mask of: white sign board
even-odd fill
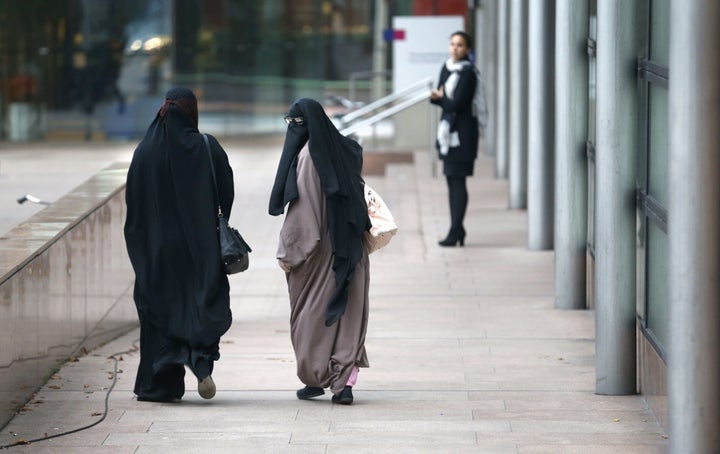
[[[395,16],[392,20],[393,38],[393,91],[397,92],[427,77],[433,78],[436,85],[442,64],[449,58],[449,44],[451,34],[456,31],[464,31],[464,18],[460,16]]]

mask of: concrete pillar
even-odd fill
[[[554,18],[554,0],[534,0],[529,2],[528,53],[528,186],[527,204],[528,224],[528,247],[532,250],[545,250],[553,248],[554,184]]]
[[[597,189],[595,199],[595,277],[596,333],[596,390],[597,394],[624,395],[636,393],[636,191],[638,133],[637,84],[638,32],[639,28],[636,3],[623,0],[605,0],[598,3],[597,21],[596,144],[595,162]]]
[[[474,29],[467,30],[472,36],[474,41],[471,43],[475,59],[475,64],[478,69],[482,69],[485,63],[486,58],[484,46],[482,44],[484,36],[484,31],[488,24],[489,20],[487,17],[487,9],[486,2],[482,2],[477,6],[468,6],[468,14],[472,16],[473,19]]]
[[[714,453],[720,445],[720,290],[720,177],[720,128],[720,60],[716,58],[716,45],[720,40],[720,2],[693,2],[676,0],[671,3],[671,20],[669,96],[669,189],[668,231],[669,235],[670,325],[668,371],[669,425],[671,453]]]
[[[586,263],[588,186],[586,150],[588,113],[588,58],[586,49],[589,29],[589,0],[556,0],[555,69],[555,210],[554,221],[555,307],[561,309],[582,309],[586,307]]]
[[[509,45],[510,49],[509,72],[509,136],[508,140],[509,160],[509,209],[525,209],[527,204],[527,43],[527,13],[528,5],[527,0],[511,0],[510,9],[510,28]]]
[[[496,142],[495,177],[504,179],[508,177],[508,73],[509,49],[508,45],[509,37],[508,29],[509,13],[509,0],[497,0],[497,65],[496,106],[495,111],[490,111],[490,115],[494,117],[494,123]]]
[[[484,151],[487,155],[496,156],[496,125],[497,119],[495,118],[497,111],[496,105],[497,85],[497,45],[498,26],[496,21],[498,4],[499,0],[485,0],[482,4],[482,8],[477,11],[482,11],[482,22],[478,21],[478,26],[483,25],[478,30],[479,37],[477,47],[482,48],[482,58],[479,67],[485,88],[485,96],[489,114],[488,117],[488,124],[484,132],[484,136],[481,140],[484,147]]]
[[[379,99],[385,95],[385,84],[386,76],[383,74],[386,69],[386,64],[387,44],[383,36],[384,29],[388,27],[388,14],[386,0],[375,0],[375,7],[373,47],[373,71],[375,74],[372,79],[371,102]],[[357,101],[354,98],[350,101]]]

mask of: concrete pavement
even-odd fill
[[[13,144],[0,141],[0,236],[44,208],[44,206],[28,202],[19,205],[16,200],[26,194],[30,194],[44,201],[54,202],[98,172],[114,162],[130,162],[136,142],[110,142],[104,143],[88,142],[32,143]]]
[[[195,378],[186,376],[187,393],[180,404],[137,403],[131,390],[139,355],[131,351],[139,332],[132,332],[62,367],[0,434],[0,445],[58,434],[96,422],[103,417],[105,400],[116,376],[117,381],[109,395],[107,416],[98,425],[72,434],[11,448],[13,452],[46,453],[220,453],[224,452],[381,453],[661,453],[667,451],[667,437],[641,396],[599,396],[594,394],[594,312],[553,310],[553,251],[529,251],[526,247],[526,213],[507,209],[507,181],[494,179],[492,160],[482,156],[476,165],[476,176],[469,180],[470,197],[465,248],[440,248],[435,242],[444,235],[449,219],[444,178],[432,178],[428,153],[415,153],[415,164],[390,164],[385,175],[365,177],[391,207],[400,229],[389,246],[371,256],[371,307],[367,347],[371,367],[360,372],[353,406],[332,405],[329,394],[312,401],[298,401],[293,393],[301,386],[295,375],[294,357],[289,338],[289,311],[284,275],[273,260],[282,219],[267,216],[267,205],[282,138],[224,142],[235,172],[236,200],[231,220],[253,247],[250,270],[230,277],[234,324],[221,342],[221,356],[213,375],[219,391],[214,399],[206,402],[197,395]],[[105,152],[109,158],[129,156],[134,145],[118,145]],[[9,158],[0,152],[0,184]],[[98,164],[87,161],[81,165],[88,177]],[[111,356],[118,352],[117,372]]]

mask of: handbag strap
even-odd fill
[[[213,181],[213,186],[215,197],[216,202],[217,200],[218,206],[218,218],[223,216],[221,209],[217,187],[217,183],[216,178],[215,169],[208,138],[206,134],[202,134],[209,159],[210,163],[210,167]]]

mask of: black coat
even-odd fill
[[[431,100],[431,103],[439,105],[442,109],[442,117],[449,120],[452,132],[457,130],[460,142],[459,146],[450,148],[447,155],[439,155],[444,164],[444,175],[472,175],[473,171],[474,161],[477,157],[479,132],[477,118],[473,116],[473,100],[477,83],[477,78],[473,65],[464,65],[459,73],[459,78],[452,98],[444,97],[437,100]],[[438,87],[443,86],[451,73],[444,64],[439,75]]]
[[[128,253],[136,275],[134,298],[141,321],[150,323],[161,335],[190,347],[201,347],[215,345],[231,324],[228,279],[221,269],[216,222],[216,206],[208,153],[197,127],[197,118],[191,118],[178,105],[166,102],[164,115],[158,114],[134,153],[128,174],[126,190],[127,216],[124,231]],[[234,196],[233,173],[224,150],[213,136],[209,137],[217,178],[219,202],[225,216],[229,219]]]

